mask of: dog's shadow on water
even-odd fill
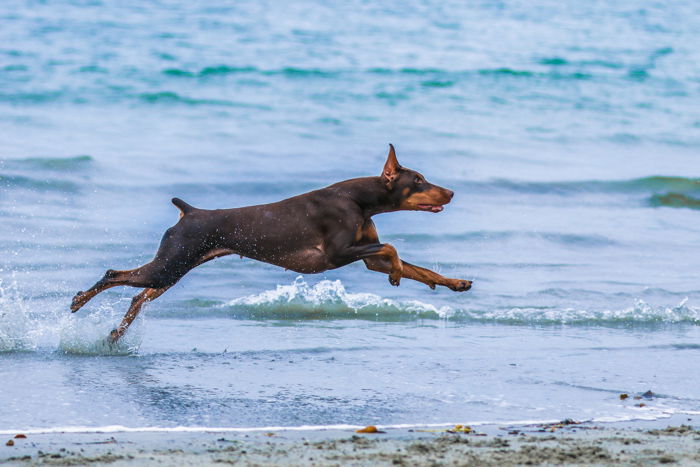
[[[236,404],[244,401],[231,394],[223,394],[198,387],[197,383],[188,377],[188,370],[196,363],[186,361],[193,357],[200,365],[203,356],[196,352],[182,354],[162,354],[140,355],[134,354],[124,357],[114,358],[113,354],[64,354],[64,360],[70,368],[65,373],[64,385],[80,390],[93,406],[104,407],[103,413],[89,415],[90,423],[100,423],[106,425],[119,425],[131,427],[146,426],[185,426],[211,423],[211,418],[219,417],[223,413],[232,413],[230,403]]]

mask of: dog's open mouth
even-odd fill
[[[420,210],[427,211],[437,213],[437,212],[441,212],[444,208],[444,206],[440,205],[422,204],[418,204],[419,211]]]

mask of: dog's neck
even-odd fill
[[[398,206],[391,198],[391,194],[382,181],[381,177],[376,176],[374,177],[367,177],[349,180],[337,184],[343,191],[353,199],[362,210],[366,217],[370,217],[377,214],[400,210]]]

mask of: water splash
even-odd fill
[[[77,314],[72,313],[64,316],[60,321],[58,349],[66,353],[80,355],[129,355],[138,352],[143,338],[144,324],[144,313],[140,314],[139,318],[130,326],[129,331],[116,343],[110,342],[107,337],[121,318],[121,311],[116,311],[124,309],[121,299],[118,304],[101,304],[95,313]]]
[[[97,310],[89,313],[73,314],[62,307],[54,309],[44,306],[32,305],[22,294],[16,281],[7,282],[0,279],[0,352],[33,351],[60,351],[71,354],[92,355],[123,355],[132,354],[138,351],[143,337],[143,318],[137,319],[128,332],[116,345],[108,342],[106,337],[119,321],[124,307],[121,299],[116,303],[108,303],[100,305]]]
[[[267,317],[304,318],[316,319],[334,317],[334,318],[375,317],[381,314],[384,319],[402,319],[446,317],[453,313],[450,307],[439,307],[415,300],[396,301],[369,293],[348,293],[340,280],[323,280],[314,285],[310,285],[299,275],[291,285],[279,285],[273,290],[235,299],[223,306],[233,311],[246,312],[259,312]]]
[[[4,352],[28,350],[33,350],[36,346],[37,339],[41,328],[37,323],[36,318],[32,318],[26,303],[22,297],[16,282],[14,281],[7,283],[0,279],[0,352]]]

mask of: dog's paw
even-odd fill
[[[395,274],[393,273],[389,275],[389,281],[392,286],[399,286],[400,284],[401,274]]]
[[[82,300],[84,292],[79,290],[73,298],[70,307],[71,311],[74,312],[78,311],[84,304]]]
[[[452,279],[447,285],[446,283],[447,287],[454,291],[461,292],[468,291],[472,286],[472,281],[464,280]]]
[[[122,335],[119,331],[118,329],[113,329],[107,338],[107,340],[110,344],[114,344],[120,339]]]

